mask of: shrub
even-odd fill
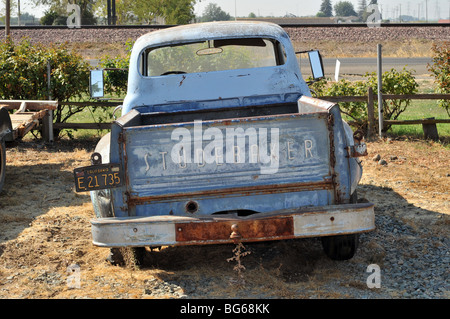
[[[53,11],[46,11],[45,13],[44,11],[44,15],[45,16],[41,17],[40,22],[42,25],[53,25],[54,22],[57,17],[59,16],[57,12]]]
[[[434,75],[435,79],[435,83],[437,86],[435,92],[442,94],[450,94],[450,41],[447,41],[440,44],[435,44],[432,46],[432,50],[434,53],[433,64],[428,66],[429,71]],[[440,100],[438,103],[439,106],[444,108],[450,117],[450,100]]]
[[[329,84],[325,79],[312,85],[316,97],[325,96],[367,96],[368,88],[372,87],[375,95],[378,89],[378,80],[376,72],[372,73],[365,73],[365,80],[352,82],[343,79]],[[382,94],[394,94],[398,95],[415,94],[418,90],[418,84],[410,71],[403,68],[402,72],[392,69],[382,74],[382,81],[383,85]],[[339,104],[342,113],[350,117],[360,129],[365,129],[367,126],[367,118],[368,118],[366,102],[345,102]],[[404,112],[411,103],[411,99],[399,99],[395,100],[383,100],[383,120],[394,120],[398,119],[399,115]],[[377,118],[378,112],[378,102],[374,102],[375,114],[375,118]],[[388,130],[391,126],[385,126],[384,131]]]
[[[17,45],[9,38],[0,43],[0,99],[32,100],[47,100],[49,96],[47,72],[47,64],[50,63],[51,69],[51,96],[53,100],[64,101],[85,98],[89,93],[89,64],[83,61],[81,56],[68,50],[66,45],[46,45],[40,44],[32,45],[28,39],[23,39]],[[73,115],[83,110],[83,108],[70,106],[58,106],[54,113],[54,119],[55,123],[65,122]],[[55,131],[55,136],[59,136],[59,131]]]
[[[402,72],[392,69],[382,74],[382,86],[383,84],[382,92],[383,94],[404,95],[417,94],[419,85],[412,74],[412,72],[403,68]],[[401,113],[403,113],[411,103],[411,99],[397,99],[393,100],[383,100],[383,120],[397,120]],[[378,89],[378,80],[375,72],[371,74],[365,74],[368,76],[367,87],[372,87],[375,93]],[[390,128],[390,124],[384,127],[383,132],[385,132]],[[375,109],[377,110],[378,102],[375,102]]]
[[[361,81],[353,82],[343,79],[339,81],[330,84],[326,83],[322,84],[322,88],[319,90],[322,96],[363,96],[367,94],[367,86],[365,82]],[[365,102],[343,102],[339,104],[342,112],[353,120],[362,124],[367,117],[367,108]]]
[[[118,57],[112,58],[108,56],[103,57],[100,62],[100,67],[104,69],[112,69],[116,68],[121,69],[128,69],[126,70],[109,70],[105,71],[104,88],[106,93],[110,93],[117,96],[121,96],[126,93],[127,89],[128,71],[129,64],[129,60],[133,43],[131,40],[128,40],[125,45],[126,45],[126,51],[127,53],[125,57]]]

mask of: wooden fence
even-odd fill
[[[367,138],[369,139],[373,137],[376,130],[375,118],[374,101],[378,101],[378,95],[374,93],[372,88],[369,88],[367,96],[342,96],[336,97],[324,96],[319,98],[321,99],[336,103],[349,102],[367,102],[368,114],[368,121]],[[425,138],[429,138],[437,141],[439,138],[436,126],[437,123],[450,123],[450,119],[439,119],[429,118],[427,119],[403,120],[383,120],[382,122],[383,128],[389,125],[405,125],[422,124]],[[404,95],[385,94],[381,95],[383,100],[450,100],[450,94],[408,94]]]
[[[324,96],[319,98],[324,100],[337,103],[352,102],[366,102],[368,109],[368,125],[367,138],[372,138],[375,134],[376,130],[374,102],[378,100],[378,96],[373,91],[370,87],[366,96]],[[403,125],[422,124],[424,130],[425,138],[430,138],[435,140],[439,138],[436,127],[436,123],[450,123],[450,119],[418,119],[414,120],[383,120],[383,127],[390,125]],[[450,94],[419,94],[403,95],[383,94],[382,96],[383,100],[403,100],[407,99],[416,100],[450,100]],[[96,129],[107,130],[111,128],[111,123],[54,123],[53,127],[56,129]],[[60,105],[68,105],[85,107],[89,106],[98,107],[116,107],[121,104],[121,100],[117,102],[61,102]]]

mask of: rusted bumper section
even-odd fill
[[[105,247],[198,245],[225,243],[230,243],[231,225],[238,225],[240,235],[243,242],[278,240],[296,238],[326,236],[366,232],[375,229],[374,214],[374,205],[370,203],[359,203],[357,204],[350,204],[305,208],[295,210],[256,214],[250,216],[230,218],[217,215],[198,218],[189,217],[165,216],[113,218],[92,219],[92,232],[94,245]]]

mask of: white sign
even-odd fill
[[[338,82],[339,78],[340,67],[341,63],[339,60],[336,60],[335,76],[335,81]]]

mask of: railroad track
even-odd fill
[[[339,28],[343,27],[350,28],[366,28],[368,27],[366,23],[343,23],[339,24],[280,24],[281,27],[286,28]],[[175,25],[82,25],[81,29],[154,29],[162,29],[172,27]],[[449,23],[387,23],[379,25],[382,28],[396,28],[400,27],[405,28],[418,28],[441,27],[446,28],[450,27]],[[69,27],[64,25],[60,26],[37,25],[33,26],[16,26],[12,25],[11,30],[22,30],[45,29],[53,30],[62,29],[66,29]],[[0,29],[4,29],[4,26],[0,26]]]

